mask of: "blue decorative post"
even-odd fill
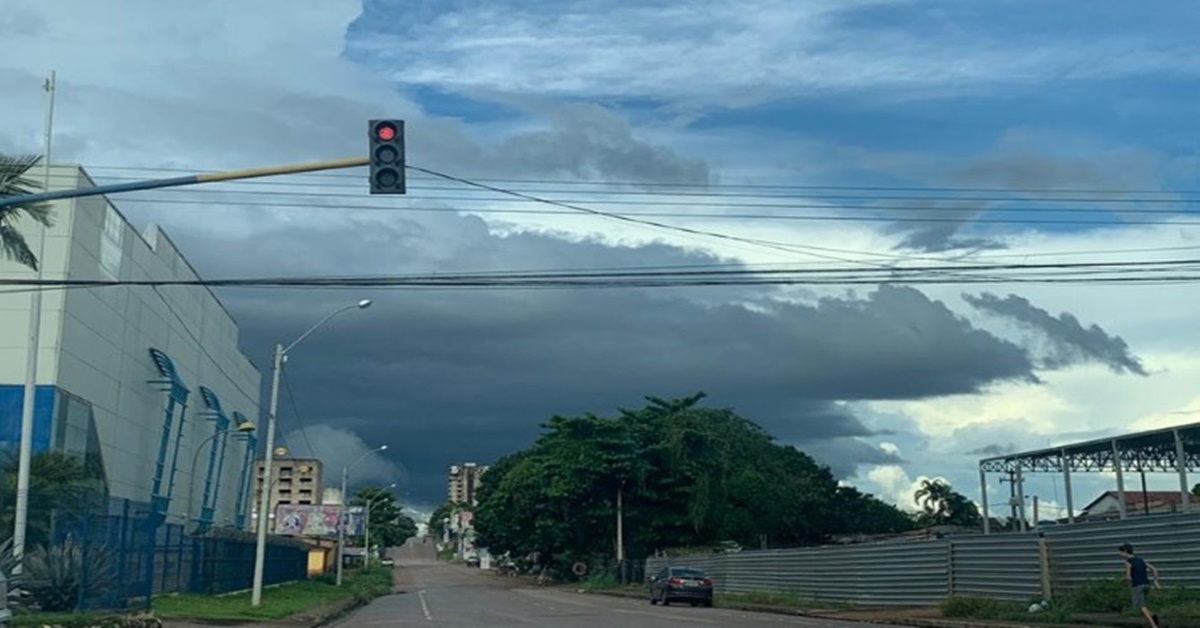
[[[199,520],[201,529],[207,528],[213,521],[214,508],[210,503],[210,499],[213,494],[213,480],[217,465],[219,443],[223,445],[224,435],[228,430],[230,421],[223,413],[218,397],[211,389],[201,386],[199,390],[206,406],[210,409],[204,413],[207,418],[215,422],[215,430],[210,448],[208,468],[206,475]]]
[[[150,348],[149,353],[163,379],[148,382],[168,394],[159,449],[156,461],[152,485],[151,510],[158,516],[159,522],[164,520],[169,507],[170,497],[170,487],[164,495],[162,488],[167,452],[169,447],[176,405],[180,407],[180,426],[182,424],[188,397],[190,392],[181,380],[171,359],[163,352],[155,348]]]
[[[251,472],[254,465],[257,446],[257,439],[253,433],[238,433],[233,436],[240,440],[244,440],[246,444],[235,509],[235,528],[244,530],[246,525],[248,501],[247,499],[253,477]]]
[[[227,447],[228,437],[222,437],[217,440],[219,440],[220,448],[217,461],[216,474],[217,482],[214,487],[211,501],[214,513],[218,502],[219,493],[223,476],[223,465]],[[247,419],[240,413],[235,411],[233,414],[233,425],[239,428],[248,423]]]

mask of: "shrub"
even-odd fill
[[[1090,580],[1063,596],[1062,603],[1071,610],[1075,612],[1096,613],[1118,613],[1128,610],[1130,603],[1129,586],[1120,578],[1101,579]]]
[[[351,593],[356,602],[364,603],[374,599],[391,593],[393,584],[393,570],[376,567],[369,567],[358,570],[350,583]]]
[[[103,597],[113,591],[116,584],[113,574],[114,558],[106,548],[86,548],[76,542],[72,536],[67,536],[61,543],[48,547],[39,545],[27,557],[23,584],[36,608],[46,612],[59,612],[75,610],[84,601]]]
[[[610,570],[601,570],[588,575],[581,582],[582,587],[586,590],[598,590],[613,589],[619,587],[618,577]]]

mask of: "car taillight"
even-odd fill
[[[681,586],[685,583],[681,578],[673,577],[669,580],[669,584],[676,586]]]

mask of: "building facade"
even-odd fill
[[[247,519],[256,443],[253,427],[259,416],[260,373],[240,349],[237,324],[211,291],[202,286],[119,286],[43,290],[33,443],[35,454],[52,450],[80,454],[101,470],[108,504],[127,501],[166,522],[240,526]],[[199,276],[164,232],[153,224],[140,234],[104,196],[51,202],[54,225],[46,230],[44,278],[115,281],[148,280],[198,280]],[[15,451],[19,441],[31,303],[28,290],[0,290],[0,447]],[[87,173],[79,166],[56,166],[51,169],[51,190],[95,186]],[[14,262],[0,259],[0,280],[34,279],[37,273]],[[17,226],[36,252],[40,230],[32,221],[22,220]]]
[[[283,457],[272,459],[271,488],[269,495],[269,513],[273,520],[278,505],[323,505],[322,464],[318,459],[303,459]],[[265,464],[264,460],[256,460],[256,466],[250,524],[252,528],[256,525],[259,500],[261,494]]]
[[[452,465],[449,470],[448,479],[448,500],[453,503],[473,506],[477,505],[477,490],[481,476],[485,473],[488,467],[474,463],[465,463],[461,465]]]

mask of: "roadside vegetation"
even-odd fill
[[[759,547],[764,539],[774,548],[819,543],[836,534],[872,534],[906,532],[919,524],[906,512],[851,487],[840,486],[832,472],[795,447],[780,445],[758,425],[728,409],[700,407],[703,393],[683,399],[668,400],[649,398],[648,406],[609,418],[588,414],[576,417],[555,416],[543,425],[543,434],[527,449],[499,459],[482,478],[473,520],[479,547],[487,547],[493,556],[534,557],[535,566],[556,579],[574,580],[569,571],[574,562],[584,562],[592,572],[613,562],[617,501],[621,497],[627,557],[643,557],[666,547],[715,545],[731,541],[747,547]],[[440,533],[437,515],[431,521],[432,534]]]
[[[1095,623],[1096,615],[1123,616],[1142,621],[1140,613],[1131,608],[1128,585],[1118,578],[1092,581],[1067,594],[1050,601],[1042,611],[1030,612],[1030,608],[1038,599],[1024,603],[998,600],[979,596],[956,596],[946,599],[940,607],[943,617],[961,619],[1019,621],[1025,623]],[[1200,626],[1200,590],[1180,586],[1151,591],[1149,605],[1168,626]]]
[[[250,591],[218,596],[183,594],[164,595],[155,598],[152,605],[155,616],[166,619],[189,619],[215,621],[253,621],[279,619],[311,612],[343,602],[363,603],[391,593],[393,569],[376,566],[345,572],[343,586],[336,587],[334,576],[327,574],[302,582],[290,583],[264,589],[261,607],[250,606]]]

